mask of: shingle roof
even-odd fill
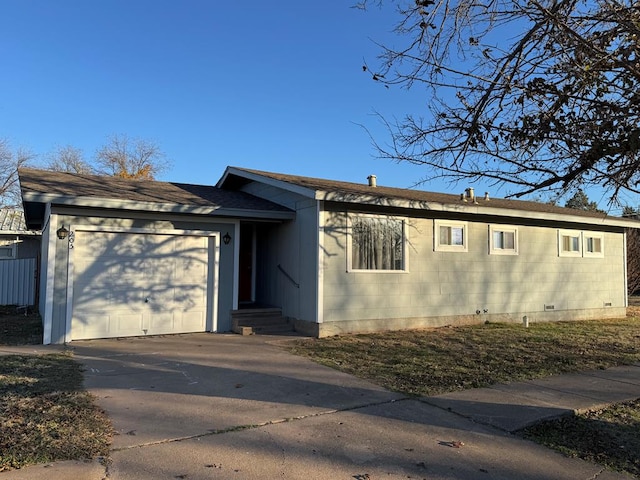
[[[321,192],[337,194],[334,198],[360,196],[381,199],[395,199],[414,202],[438,203],[448,205],[463,205],[460,195],[431,192],[414,189],[406,189],[380,186],[372,187],[367,184],[363,184],[330,180],[316,178],[276,173],[233,167],[237,170]],[[539,202],[494,198],[485,200],[483,195],[476,195],[476,201],[479,206],[544,213],[552,213],[600,219],[612,218],[601,212],[577,210]]]
[[[52,198],[57,197],[85,198],[179,205],[197,207],[209,207],[274,212],[290,211],[287,208],[266,200],[241,192],[223,190],[212,186],[154,181],[131,180],[105,176],[84,175],[25,168],[19,170],[19,176],[23,199],[45,195]]]

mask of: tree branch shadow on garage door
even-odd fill
[[[208,292],[208,247],[209,237],[185,236],[157,234],[100,232],[79,232],[74,243],[73,261],[74,265],[72,339],[161,334],[200,331],[206,330],[206,319]]]

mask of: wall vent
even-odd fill
[[[604,307],[610,307],[612,306],[612,302],[605,302],[604,305]]]
[[[555,308],[555,306],[553,305],[545,305],[544,308],[546,310],[554,310]]]

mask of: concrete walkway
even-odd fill
[[[109,461],[65,462],[0,473],[0,480],[199,479],[452,479],[596,479],[603,480],[631,478],[580,460],[566,458],[545,448],[517,437],[510,433],[536,421],[574,411],[640,397],[640,365],[556,377],[417,399],[390,392],[369,383],[284,352],[273,337],[196,334],[178,336],[75,342],[71,345],[77,359],[86,365],[86,385],[112,419],[116,432]],[[0,353],[51,351],[55,346],[41,349],[0,347]]]

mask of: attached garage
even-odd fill
[[[289,208],[247,193],[210,186],[76,174],[20,168],[19,177],[27,228],[42,230],[39,310],[43,321],[43,344],[66,343],[75,340],[204,332],[229,332],[232,328],[231,312],[238,309],[241,277],[239,260],[241,224],[277,225],[295,219],[295,212]]]
[[[71,332],[71,340],[212,331],[212,317],[208,310],[217,294],[214,290],[217,261],[215,257],[217,235],[200,235],[183,232],[162,233],[140,232],[96,231],[75,229],[69,264],[74,267],[68,278],[71,284],[69,291],[72,295]]]

